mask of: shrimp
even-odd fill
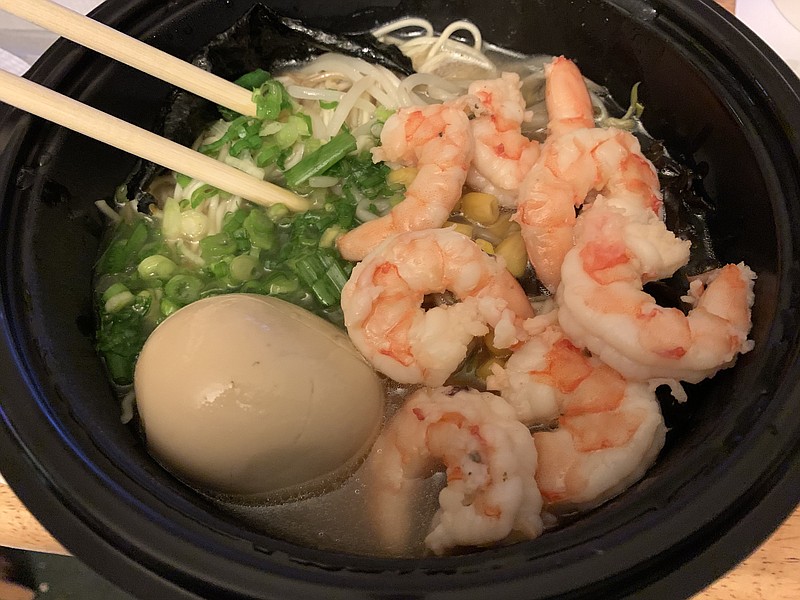
[[[539,279],[551,292],[555,291],[561,276],[561,267],[565,255],[573,245],[573,230],[576,219],[575,207],[580,207],[593,192],[600,192],[614,199],[618,206],[628,211],[635,211],[643,207],[660,215],[662,198],[655,168],[642,154],[638,140],[629,132],[617,128],[597,129],[593,127],[591,100],[581,75],[575,64],[560,56],[546,67],[547,86],[546,91],[550,134],[543,146],[540,158],[524,179],[520,187],[517,212],[513,218],[520,223],[528,255]]]
[[[375,444],[365,465],[374,489],[372,514],[380,540],[392,553],[401,554],[410,550],[411,503],[424,478],[430,475],[437,462],[446,466],[447,485],[439,494],[439,507],[423,543],[437,555],[459,546],[485,546],[503,540],[513,533],[529,538],[537,537],[543,530],[541,515],[542,500],[534,478],[537,464],[537,454],[530,431],[515,418],[514,410],[501,398],[490,393],[452,388],[418,390],[394,416]]]
[[[444,224],[461,196],[468,169],[472,158],[474,145],[468,118],[462,101],[420,107],[401,108],[386,121],[381,134],[381,146],[372,149],[374,161],[388,161],[418,168],[417,175],[408,187],[403,200],[386,215],[365,223],[337,239],[338,250],[346,260],[360,261],[384,239],[401,232],[437,228]]]
[[[538,431],[533,435],[538,453],[537,483],[549,512],[564,512],[590,509],[613,497],[640,479],[653,463],[664,444],[666,429],[652,385],[626,381],[620,374],[574,345],[551,317],[546,327],[512,355],[504,368],[497,366],[487,380],[487,387],[498,391],[514,407],[521,422],[530,425],[558,425],[556,430]]]
[[[644,281],[669,276],[688,256],[688,242],[678,241],[658,218],[634,219],[602,201],[597,202],[580,216],[576,246],[567,254],[562,271],[562,281],[556,296],[559,307],[559,322],[570,339],[587,347],[590,351],[629,379],[642,380],[660,379],[696,383],[733,364],[738,354],[752,350],[753,342],[749,340],[755,274],[744,263],[727,265],[692,283],[687,298],[694,306],[686,315],[678,309],[661,307],[641,288]]]
[[[475,150],[471,168],[467,176],[467,183],[474,189],[495,195],[504,207],[515,207],[518,188],[524,177],[539,157],[539,143],[524,136],[521,132],[521,123],[530,116],[525,111],[525,102],[520,91],[520,81],[517,73],[503,73],[501,78],[474,82],[469,86],[468,94],[478,99],[477,117],[471,121],[472,131],[475,142]]]
[[[488,333],[488,326],[494,327],[497,347],[511,347],[525,335],[519,324],[533,315],[531,304],[518,282],[506,269],[502,261],[486,254],[469,238],[451,229],[432,229],[399,234],[385,241],[356,266],[342,291],[341,304],[349,336],[361,353],[380,371],[400,383],[421,383],[432,386],[441,385],[465,358],[468,346],[474,337]],[[449,306],[439,306],[426,311],[422,307],[425,294],[451,292],[462,302]]]

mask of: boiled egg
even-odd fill
[[[150,453],[176,476],[203,490],[233,496],[264,496],[311,491],[351,472],[370,449],[383,418],[383,392],[376,374],[351,343],[346,334],[320,317],[282,300],[251,294],[231,294],[202,299],[179,310],[158,326],[146,342],[137,362],[134,381],[136,402]]]

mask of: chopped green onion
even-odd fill
[[[290,210],[283,203],[277,203],[267,208],[267,216],[274,222],[288,216],[290,214]]]
[[[180,305],[172,301],[167,298],[163,298],[160,303],[160,308],[161,312],[166,318],[175,312],[180,308]]]
[[[224,259],[213,263],[208,267],[212,275],[218,279],[222,279],[229,275],[229,266],[228,262]]]
[[[261,87],[265,82],[272,78],[270,73],[259,68],[236,79],[234,83],[244,88],[251,90]]]
[[[396,111],[381,105],[376,108],[375,115],[376,119],[381,123],[385,123],[392,114]]]
[[[325,230],[320,238],[319,245],[320,248],[332,248],[337,238],[341,236],[345,232],[342,228],[337,225],[333,225],[335,226],[330,227]]]
[[[246,282],[257,278],[260,265],[257,259],[249,255],[239,255],[233,259],[230,265],[230,277],[237,282]]]
[[[253,209],[245,219],[243,225],[252,245],[265,250],[269,250],[275,245],[276,237],[274,232],[275,228],[275,224],[263,210],[257,209]]]
[[[177,265],[170,259],[159,254],[155,254],[147,257],[140,262],[137,268],[139,275],[145,279],[153,278],[162,279],[168,279],[177,269]]]
[[[237,247],[234,239],[227,232],[223,232],[203,238],[199,243],[202,257],[207,261],[218,259],[222,257],[235,254]]]
[[[292,293],[299,289],[299,282],[296,278],[283,273],[274,273],[265,281],[266,290],[269,295],[284,295]]]
[[[253,93],[253,100],[256,105],[256,114],[259,119],[266,120],[277,120],[282,109],[291,107],[291,103],[287,94],[282,84],[276,80],[272,79],[268,79],[261,84]]]
[[[124,284],[120,283],[113,284],[103,293],[102,298],[103,302],[107,302],[111,298],[123,292],[130,291]]]
[[[293,187],[305,182],[312,176],[321,174],[356,149],[356,141],[353,135],[348,132],[341,132],[316,151],[300,160],[297,164],[284,173],[288,186]]]
[[[133,380],[134,364],[130,357],[113,352],[106,352],[104,355],[105,363],[110,375],[114,382],[120,385],[127,385]]]
[[[186,305],[199,299],[203,284],[199,278],[191,275],[180,274],[172,277],[165,286],[164,291],[167,299],[179,305]]]
[[[193,191],[190,200],[190,204],[191,208],[197,208],[204,201],[218,194],[219,190],[215,187],[207,184],[204,184]]]
[[[327,110],[332,110],[338,107],[339,103],[338,101],[328,101],[320,100],[319,102],[320,108]]]
[[[260,148],[263,142],[260,136],[255,134],[249,136],[233,143],[229,149],[229,155],[236,157],[240,156],[243,150],[256,150]]]
[[[192,182],[192,178],[186,175],[180,173],[176,173],[176,182],[180,187],[185,188]]]
[[[244,210],[239,209],[233,212],[226,213],[223,219],[222,232],[233,234],[242,227],[248,213]]]
[[[254,158],[258,167],[262,168],[268,165],[273,164],[276,162],[282,151],[282,149],[276,141],[271,140],[267,142],[264,142]]]
[[[113,313],[117,312],[133,303],[135,299],[134,295],[126,289],[110,297],[105,303],[104,308],[107,313]]]

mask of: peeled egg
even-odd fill
[[[302,487],[304,491],[352,471],[369,449],[379,429],[383,413],[383,395],[377,376],[351,343],[346,334],[328,322],[296,306],[274,298],[248,294],[230,294],[200,300],[179,310],[158,326],[146,342],[137,363],[134,384],[137,404],[149,450],[172,473],[204,490],[238,496],[263,496]]]

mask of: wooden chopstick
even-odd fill
[[[310,202],[286,189],[259,179],[221,162],[173,142],[28,80],[0,70],[0,100],[21,109],[152,162],[197,179],[230,193],[265,206],[282,203],[292,210],[301,211],[308,209]]]
[[[256,109],[249,91],[186,62],[126,35],[110,27],[48,0],[0,0],[0,8],[16,16],[56,33],[77,43],[153,76],[246,116],[256,116]]]

